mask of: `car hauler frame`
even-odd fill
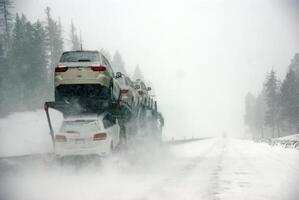
[[[158,111],[157,106],[157,101],[154,102],[154,109],[152,106],[146,107],[147,106],[131,107],[126,103],[120,100],[110,101],[104,100],[90,101],[92,100],[87,100],[83,102],[72,101],[74,102],[61,101],[45,102],[44,107],[46,114],[47,120],[49,127],[51,138],[54,146],[54,132],[49,111],[49,107],[50,108],[60,111],[63,115],[64,118],[75,115],[96,113],[99,114],[103,112],[109,112],[118,119],[121,130],[121,135],[122,139],[126,140],[128,136],[133,137],[137,136],[139,131],[142,127],[142,123],[149,123],[150,121],[146,119],[145,112],[149,111],[153,114],[151,119],[154,119],[155,123],[158,123],[162,116]],[[129,122],[135,126],[128,128]],[[160,135],[162,131],[157,130],[158,134]],[[161,138],[159,135],[159,141]],[[164,125],[164,119],[163,122]]]

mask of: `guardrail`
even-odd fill
[[[211,139],[213,137],[203,137],[201,138],[197,138],[181,139],[177,140],[163,141],[163,144],[168,145],[175,145],[180,144],[193,142],[201,140]]]

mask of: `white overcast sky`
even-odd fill
[[[244,97],[248,91],[257,93],[261,88],[266,72],[273,68],[278,71],[280,78],[284,76],[291,59],[295,53],[299,51],[299,31],[298,2],[290,0],[246,0],[238,1],[212,0],[208,1],[190,0],[82,0],[16,0],[16,11],[25,13],[30,20],[45,19],[44,8],[50,5],[54,19],[60,17],[67,37],[71,18],[82,33],[85,49],[99,49],[104,48],[113,53],[118,49],[125,59],[127,70],[132,73],[135,65],[139,64],[146,78],[151,81],[157,93],[160,107],[165,117],[166,123],[166,135],[172,137],[214,135],[226,130],[231,133],[241,133],[244,113]]]

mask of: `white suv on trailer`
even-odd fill
[[[116,148],[120,141],[120,127],[117,119],[113,117],[110,113],[106,112],[99,115],[95,114],[91,115],[83,115],[65,118],[63,122],[58,133],[55,134],[54,145],[54,151],[57,156],[80,155],[96,155],[103,156],[108,155]]]

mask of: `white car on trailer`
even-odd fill
[[[60,128],[59,133],[56,133],[54,138],[54,151],[57,156],[84,155],[97,155],[102,156],[109,155],[116,148],[120,141],[120,127],[116,118],[108,112],[103,113],[98,115],[98,114],[74,116],[65,118]]]

